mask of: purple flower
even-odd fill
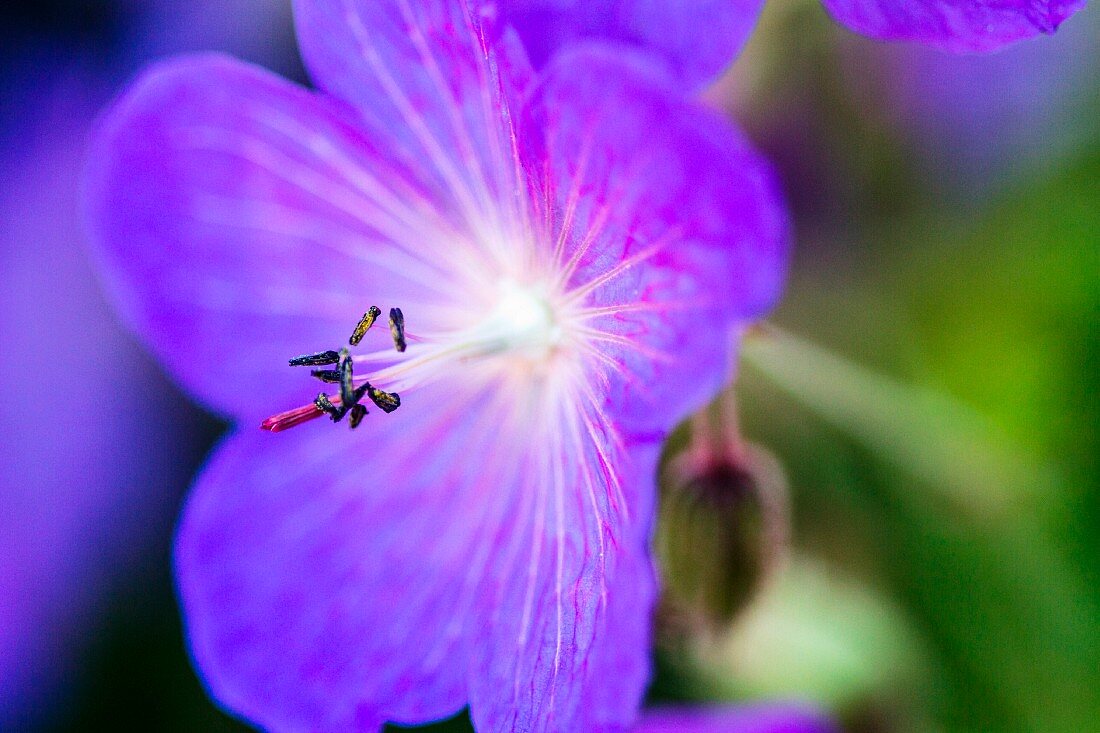
[[[956,52],[985,52],[999,48],[1009,43],[1038,35],[1053,33],[1063,21],[1085,6],[1085,0],[823,0],[825,6],[837,21],[859,33],[882,40],[914,41]]]
[[[685,100],[673,78],[647,56],[595,44],[563,50],[536,76],[509,28],[481,31],[479,14],[458,0],[301,0],[296,14],[303,57],[322,93],[308,92],[255,67],[217,56],[187,57],[152,68],[109,112],[95,138],[87,179],[88,208],[104,271],[123,316],[189,391],[242,426],[220,446],[198,478],[180,528],[175,562],[192,653],[213,695],[234,713],[279,731],[373,729],[385,720],[412,723],[448,716],[468,704],[478,730],[608,730],[633,721],[645,685],[654,579],[648,553],[657,453],[668,430],[727,382],[737,330],[772,306],[782,285],[787,225],[769,170],[719,115]],[[364,385],[400,395],[401,407],[391,414],[375,408],[356,430],[315,421],[276,435],[256,429],[258,421],[280,429],[323,414],[311,401],[323,387],[287,357],[337,347],[371,304],[403,310],[407,350],[394,351],[385,326],[371,329],[349,359],[330,366],[355,382],[328,390],[334,404],[370,404]]]
[[[533,62],[540,67],[560,47],[580,41],[596,39],[615,42],[642,49],[662,59],[676,76],[689,86],[698,87],[712,81],[734,58],[752,31],[764,0],[694,0],[690,2],[670,2],[666,0],[499,0],[496,4],[502,16],[512,23],[522,39]]]
[[[658,708],[646,712],[637,726],[633,727],[633,733],[835,733],[839,730],[833,722],[817,710],[804,703],[769,703],[743,707],[702,709],[680,708]]]

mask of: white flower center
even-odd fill
[[[548,293],[534,285],[524,286],[512,280],[505,280],[500,284],[496,304],[482,323],[479,336],[486,354],[511,354],[535,361],[544,360],[561,343],[563,336],[562,327],[556,316]]]

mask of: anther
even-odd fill
[[[402,311],[398,308],[391,308],[389,312],[389,324],[395,348],[399,352],[404,352],[406,349],[406,341],[404,329],[404,319]]]
[[[302,355],[289,360],[290,366],[321,366],[335,364],[339,363],[340,357],[339,352],[331,350],[310,354]]]
[[[347,349],[341,349],[339,365],[338,370],[340,379],[341,397],[342,404],[345,410],[349,409],[357,403],[357,399],[352,382],[353,376],[353,362],[350,357]]]
[[[354,346],[359,344],[367,332],[373,325],[376,320],[381,314],[381,310],[376,306],[372,305],[362,317],[356,326],[349,340],[349,344]]]
[[[349,418],[349,424],[351,429],[356,429],[367,414],[367,409],[361,404],[357,403],[351,408]]]
[[[331,384],[339,384],[341,380],[340,372],[337,370],[324,370],[316,369],[311,371],[311,375],[323,382]]]
[[[367,384],[367,394],[373,403],[382,410],[387,413],[391,413],[399,407],[401,403],[398,393],[388,393]]]
[[[320,393],[314,401],[314,405],[323,412],[331,417],[334,422],[339,422],[347,412],[347,408],[342,405],[340,407],[336,407],[325,393]]]
[[[354,404],[358,404],[361,400],[364,395],[372,388],[369,383],[365,383],[354,390],[353,399]]]

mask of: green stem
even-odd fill
[[[847,432],[888,461],[939,489],[945,496],[969,509],[988,511],[1026,495],[1035,496],[1057,479],[1052,467],[1034,465],[1017,451],[1012,451],[987,419],[941,392],[902,383],[859,366],[823,348],[767,324],[746,337],[742,352],[746,362],[827,422]]]

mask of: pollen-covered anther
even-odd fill
[[[313,403],[318,409],[332,418],[333,422],[339,422],[347,412],[347,408],[341,404],[338,408],[325,393],[319,393]]]
[[[339,384],[341,380],[340,372],[337,370],[324,370],[316,369],[311,371],[311,375],[316,378],[325,383],[332,384]]]
[[[389,312],[389,324],[393,341],[395,348],[398,352],[404,352],[407,347],[404,326],[404,317],[400,308],[391,308]]]
[[[381,314],[381,310],[376,306],[372,305],[364,314],[356,326],[349,340],[350,345],[355,346],[359,344],[369,329],[372,327],[376,320]]]
[[[350,409],[349,424],[351,429],[357,428],[361,421],[368,413],[367,409],[361,404],[356,404]]]
[[[326,351],[303,355],[290,359],[289,366],[322,366],[336,364],[340,361],[340,353],[331,349]]]
[[[367,384],[364,386],[369,397],[374,404],[385,412],[390,413],[396,410],[401,404],[400,396],[396,393],[388,393]]]

